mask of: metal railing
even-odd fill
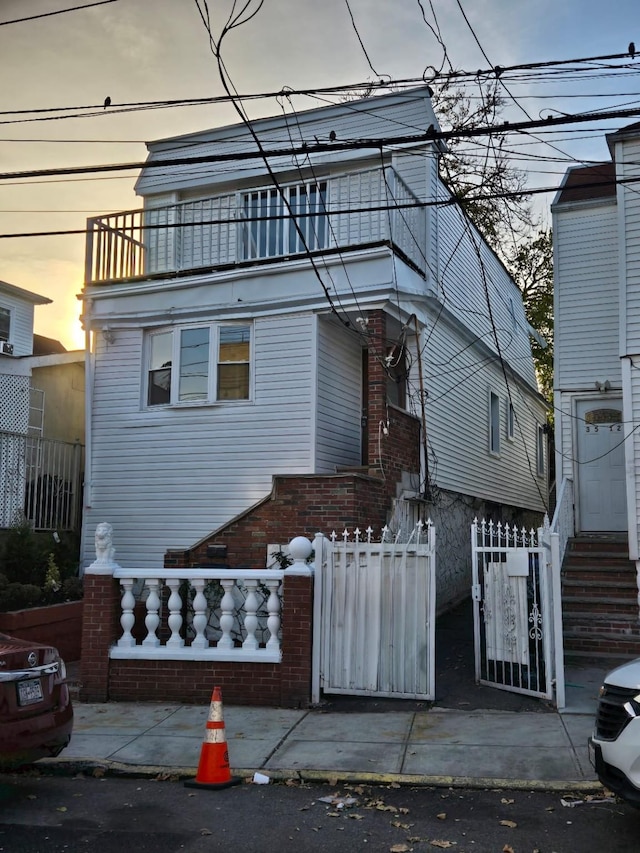
[[[26,520],[37,530],[78,530],[80,525],[82,501],[82,478],[84,445],[16,433],[0,432],[0,528],[6,528]]]
[[[88,219],[85,267],[86,284],[202,268],[230,265],[257,258],[251,238],[271,230],[266,226],[277,220],[292,221],[281,206],[269,202],[273,188],[264,188],[256,192],[240,192],[107,215]],[[302,239],[266,242],[259,258],[287,257],[308,251],[355,246],[384,240],[392,242],[420,269],[425,269],[426,213],[418,198],[392,168],[379,168],[343,175],[323,182],[320,202],[309,206],[309,186],[304,184],[306,204],[296,203],[293,216],[307,238],[305,246]],[[266,196],[264,205],[250,203],[254,195]],[[291,198],[295,188],[286,187],[282,190]]]

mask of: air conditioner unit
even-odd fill
[[[14,348],[13,344],[5,341],[1,341],[0,344],[0,353],[6,355],[12,356],[14,352]]]

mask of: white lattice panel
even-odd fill
[[[26,434],[28,426],[29,414],[29,377],[23,376],[0,375],[0,431]]]

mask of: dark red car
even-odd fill
[[[31,642],[0,634],[0,771],[30,763],[40,758],[58,755],[70,742],[73,724],[73,710],[66,679],[66,666],[54,647]]]

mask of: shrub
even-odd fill
[[[46,532],[34,532],[28,522],[23,521],[10,529],[4,540],[4,546],[0,552],[0,612],[74,600],[82,597],[82,581],[78,576],[79,554],[79,538],[76,534],[64,533],[54,536]]]

